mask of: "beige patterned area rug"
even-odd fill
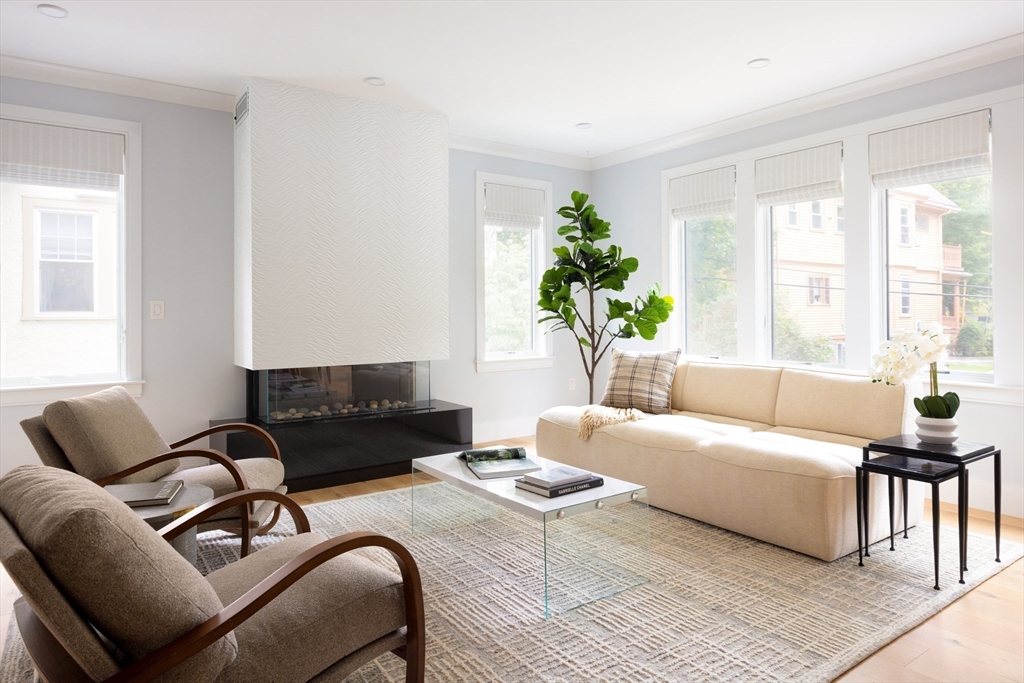
[[[410,495],[406,489],[317,504],[306,508],[313,528],[329,536],[369,529],[400,539],[411,550],[423,574],[427,617],[427,679],[433,681],[830,681],[1023,555],[1021,545],[1004,542],[1002,564],[994,563],[993,540],[971,536],[967,585],[957,584],[955,529],[942,529],[942,591],[933,590],[931,526],[911,528],[909,540],[898,538],[896,552],[888,551],[888,541],[876,544],[865,567],[858,567],[856,554],[827,563],[656,509],[650,509],[650,582],[546,620],[543,615],[543,526],[442,484],[434,484],[431,505],[454,525],[435,533],[410,535]],[[13,623],[0,662],[0,683],[21,683],[35,678]],[[200,570],[206,573],[237,557],[237,541],[215,532],[200,537]],[[372,683],[404,681],[404,662],[389,654],[363,667],[350,680]],[[256,544],[273,543],[292,528],[287,519],[276,530]],[[373,555],[375,560],[393,567],[389,556]]]

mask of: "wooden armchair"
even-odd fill
[[[57,683],[97,682],[140,683],[158,678],[162,683],[259,681],[328,683],[342,680],[367,662],[391,650],[406,660],[406,682],[423,681],[425,660],[424,610],[418,566],[405,548],[390,538],[360,531],[329,540],[311,531],[307,517],[296,503],[278,492],[250,490],[232,493],[200,507],[156,533],[127,508],[91,482],[60,469],[22,465],[0,480],[0,560],[23,595],[14,608],[22,638],[42,680]],[[268,500],[289,509],[299,533],[203,577],[165,542],[222,511],[258,500]],[[396,560],[401,576],[349,551],[367,547],[383,547]]]
[[[279,448],[270,434],[256,425],[237,423],[221,425],[169,444],[162,439],[142,409],[123,387],[115,387],[87,396],[59,401],[45,407],[41,416],[23,420],[20,424],[45,465],[75,472],[102,486],[113,483],[135,483],[176,479],[209,486],[217,497],[235,491],[250,489],[267,489],[285,493],[284,471]],[[221,529],[241,536],[241,557],[248,555],[253,535],[266,533],[277,523],[280,511],[279,503],[264,500],[225,510],[202,524],[199,530]],[[260,437],[268,448],[269,457],[234,460],[216,450],[196,448],[173,450],[212,434],[225,431],[250,431]],[[213,465],[181,468],[179,458],[197,456],[213,461]]]

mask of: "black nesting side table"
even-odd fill
[[[863,461],[857,470],[858,510],[858,539],[860,547],[863,526],[863,556],[870,556],[868,548],[869,474],[874,473],[889,475],[890,549],[894,549],[893,536],[894,477],[900,477],[903,482],[904,519],[906,519],[907,479],[921,481],[932,484],[936,578],[936,590],[938,586],[938,484],[953,478],[958,478],[958,514],[960,583],[964,583],[963,574],[966,569],[967,547],[969,464],[993,456],[996,562],[1000,561],[1001,495],[1001,452],[992,445],[960,441],[950,445],[922,443],[913,435],[905,434],[872,442],[863,448]],[[872,458],[871,453],[882,453],[881,457]]]

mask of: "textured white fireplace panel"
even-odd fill
[[[438,359],[448,358],[448,150],[446,116],[256,79],[249,84],[251,159],[251,356],[245,366],[255,369]]]

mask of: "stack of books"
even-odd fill
[[[602,477],[595,475],[590,472],[567,466],[560,466],[556,468],[539,471],[516,479],[516,487],[525,491],[550,498],[557,497],[602,486],[604,482]]]

